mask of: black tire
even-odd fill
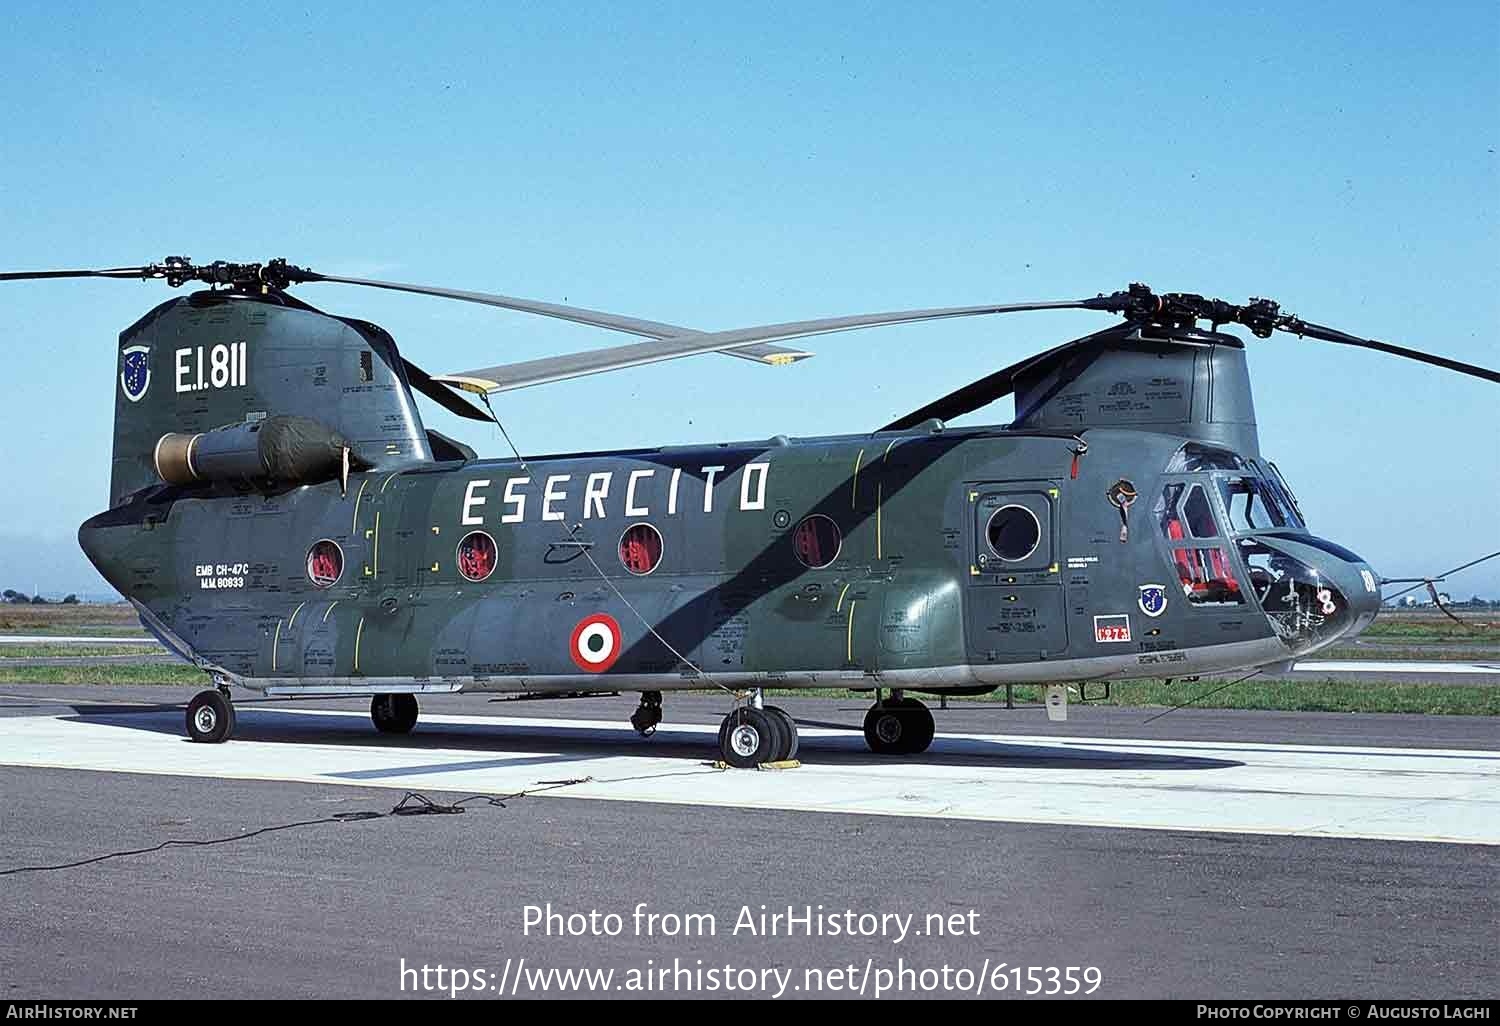
[[[187,733],[192,741],[202,743],[220,743],[232,736],[236,721],[232,703],[219,690],[205,690],[195,695],[188,705],[185,716]]]
[[[888,703],[873,705],[867,712],[864,722],[864,733],[867,745],[873,753],[883,755],[905,754],[905,748],[910,728],[910,724],[901,706]]]
[[[799,732],[795,721],[790,714],[780,707],[772,706],[765,706],[764,711],[779,720],[782,725],[785,743],[783,748],[778,750],[777,758],[772,761],[783,761],[795,759],[798,754],[800,746]]]
[[[760,709],[746,707],[731,712],[721,728],[721,754],[724,761],[735,768],[751,768],[774,759],[779,747],[786,743],[783,736],[784,729],[779,720]]]
[[[371,704],[371,718],[378,731],[389,734],[407,734],[412,730],[418,720],[418,702],[412,694],[382,694],[373,696]]]
[[[925,752],[931,745],[935,732],[935,722],[931,712],[922,702],[908,698],[903,704],[903,714],[907,719],[908,734],[904,754],[919,754]]]

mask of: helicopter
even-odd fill
[[[732,703],[717,736],[722,761],[743,768],[796,758],[798,724],[765,696],[781,688],[836,687],[872,694],[863,732],[872,752],[905,756],[927,750],[936,727],[922,696],[981,694],[1012,684],[1043,684],[1048,716],[1066,718],[1069,684],[1083,701],[1107,696],[1111,681],[1276,668],[1360,633],[1376,618],[1382,581],[1365,559],[1310,530],[1289,482],[1260,451],[1244,342],[1225,325],[1371,349],[1500,383],[1495,371],[1307,322],[1260,298],[1241,305],[1138,285],[1084,299],[895,311],[706,332],[609,313],[486,293],[323,274],[279,260],[250,264],[173,257],[141,267],[3,273],[0,280],[95,277],[209,286],[161,303],[120,334],[109,507],[79,527],[81,549],[161,643],[211,676],[185,710],[190,739],[222,743],[236,729],[231,684],[270,696],[370,696],[373,726],[395,736],[414,729],[420,696],[478,691],[539,699],[638,691],[632,727],[648,737],[662,720],[664,692],[716,688]],[[490,394],[710,352],[781,366],[813,355],[781,343],[834,332],[947,319],[1069,308],[1117,316],[1116,323],[1008,365],[872,432],[490,459],[424,425],[416,395],[468,420],[499,423]],[[390,333],[369,321],[322,312],[292,290],[324,281],[489,305],[635,335],[630,344],[453,373],[431,375],[402,355]],[[1010,425],[949,428],[947,421],[1013,395],[1016,416]]]

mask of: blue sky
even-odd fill
[[[1492,366],[1500,364],[1500,9],[1493,3],[1414,5],[1015,4],[422,4],[195,6],[10,2],[0,12],[0,266],[120,266],[183,252],[201,260],[287,258],[325,271],[492,290],[710,328],[895,308],[1088,295],[1134,282],[1234,299],[1270,295],[1307,319]],[[1293,480],[1315,529],[1363,554],[1391,577],[1438,571],[1500,546],[1500,434],[1495,386],[1395,359],[1283,337],[1251,345],[1263,448]],[[945,323],[814,339],[817,359],[783,370],[710,356],[506,395],[496,405],[523,452],[861,431],[1039,348],[1107,324],[1100,316],[1074,312]],[[56,590],[101,590],[72,539],[77,524],[106,504],[116,333],[170,293],[162,284],[76,282],[2,286],[0,422],[9,487],[0,491],[0,584]],[[312,303],[386,325],[412,359],[437,372],[619,342],[618,336],[496,311],[331,285],[303,290]],[[500,455],[497,433],[429,411],[428,424]],[[1452,582],[1455,594],[1500,594],[1499,559]],[[1004,422],[1012,411],[1000,403],[972,420]]]

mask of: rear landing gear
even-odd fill
[[[797,723],[788,713],[777,707],[752,704],[736,708],[725,717],[719,731],[719,745],[723,761],[737,768],[751,768],[769,762],[783,762],[796,758],[800,745]]]
[[[918,700],[907,698],[898,690],[892,692],[890,699],[876,702],[867,713],[864,722],[864,732],[868,747],[873,752],[884,755],[918,754],[927,750],[934,737],[935,725],[931,712]]]
[[[201,691],[188,704],[186,712],[186,726],[188,735],[192,741],[202,743],[219,743],[229,739],[236,725],[236,714],[226,686],[221,688]]]
[[[371,719],[379,732],[389,734],[407,734],[412,730],[418,719],[418,702],[412,694],[381,694],[373,696],[371,704]]]
[[[662,696],[660,691],[642,691],[640,704],[630,718],[631,726],[643,737],[651,737],[662,720]]]

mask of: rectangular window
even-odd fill
[[[1286,519],[1270,488],[1257,478],[1226,478],[1219,482],[1222,497],[1229,513],[1232,529],[1237,532],[1246,532],[1286,526]]]
[[[1238,582],[1234,576],[1228,552],[1222,548],[1174,548],[1171,555],[1185,596],[1192,604],[1243,603],[1244,599]]]

